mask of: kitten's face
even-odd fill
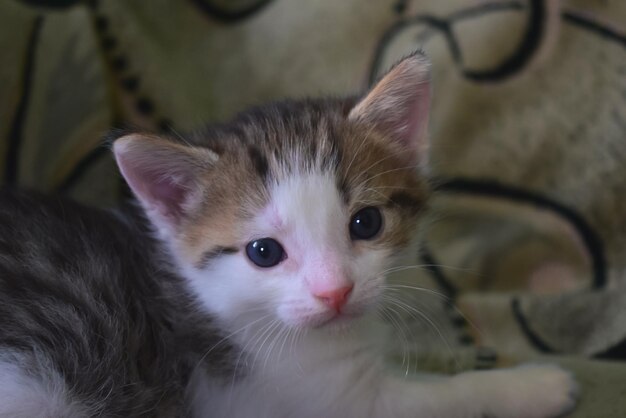
[[[171,251],[204,306],[225,323],[249,322],[253,318],[265,321],[277,320],[285,326],[305,328],[343,323],[375,307],[384,288],[383,276],[393,257],[407,245],[427,195],[426,184],[417,167],[422,157],[428,95],[423,58],[414,56],[401,61],[363,100],[353,106],[344,101],[316,101],[277,104],[243,114],[230,125],[209,130],[190,139],[195,146],[173,143],[159,138],[131,135],[116,142],[115,153],[122,172]]]
[[[199,222],[207,229],[225,228],[221,236],[231,236],[217,245],[209,240],[190,240],[177,249],[186,267],[186,272],[201,299],[211,311],[225,319],[234,318],[243,313],[253,312],[258,316],[269,313],[287,325],[316,327],[334,319],[353,317],[374,306],[383,288],[383,272],[389,265],[392,257],[408,243],[419,210],[425,197],[425,187],[417,176],[415,167],[381,148],[379,153],[358,155],[346,178],[343,173],[355,154],[335,165],[290,171],[280,176],[271,174],[263,187],[265,198],[257,197],[262,203],[255,207],[245,194],[240,197],[238,207],[249,205],[248,216],[237,217],[230,225],[218,225],[211,220],[212,211],[205,212],[206,220],[190,222],[186,227],[195,230],[183,235],[196,236]],[[364,145],[369,149],[376,148],[373,143]],[[221,249],[221,256],[212,256]],[[349,186],[340,187],[347,180]]]

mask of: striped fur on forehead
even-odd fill
[[[351,213],[365,206],[378,206],[388,208],[392,213],[384,243],[393,246],[404,246],[409,238],[405,224],[413,222],[427,195],[426,182],[417,175],[416,167],[407,165],[402,153],[402,149],[373,129],[348,120],[347,115],[355,100],[324,100],[289,101],[271,104],[242,113],[231,124],[209,128],[203,132],[197,132],[192,139],[193,143],[210,148],[220,156],[215,168],[205,180],[204,205],[183,226],[186,251],[195,263],[206,264],[217,255],[234,252],[246,231],[241,228],[269,203],[271,187],[290,177],[315,172],[332,174],[336,181],[336,185]]]
[[[196,143],[205,144],[219,153],[236,154],[243,158],[241,164],[250,164],[257,170],[257,174],[265,180],[275,180],[290,173],[321,169],[333,169],[341,159],[341,133],[351,100],[313,99],[298,101],[283,101],[251,109],[240,114],[229,124],[210,128],[205,131],[197,132],[192,139]]]

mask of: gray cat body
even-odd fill
[[[0,195],[0,401],[0,416],[59,416],[181,416],[183,390],[194,356],[194,349],[213,345],[218,334],[209,334],[210,318],[194,313],[192,297],[188,296],[178,277],[168,272],[167,264],[156,265],[157,245],[135,221],[129,222],[114,213],[88,208],[66,200],[45,198],[36,195],[3,191]],[[220,353],[226,348],[223,344],[212,356],[218,364]]]

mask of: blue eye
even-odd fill
[[[367,207],[360,210],[354,214],[350,222],[349,228],[351,237],[354,240],[364,240],[373,238],[378,234],[382,226],[382,216],[380,210],[374,207]]]
[[[255,264],[260,267],[267,268],[272,267],[276,265],[286,258],[286,254],[280,244],[275,240],[271,238],[262,238],[248,243],[246,247],[246,253],[249,259]]]

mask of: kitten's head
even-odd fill
[[[407,245],[428,192],[425,180],[419,169],[425,165],[427,143],[426,132],[430,94],[428,61],[417,53],[400,61],[361,100],[313,100],[273,104],[243,113],[228,125],[212,127],[183,141],[142,134],[129,134],[114,142],[114,152],[120,170],[203,305],[225,323],[236,322],[240,316],[277,319],[292,327],[320,327],[337,319],[357,316],[375,306],[384,286],[384,270],[389,267],[392,257]]]

